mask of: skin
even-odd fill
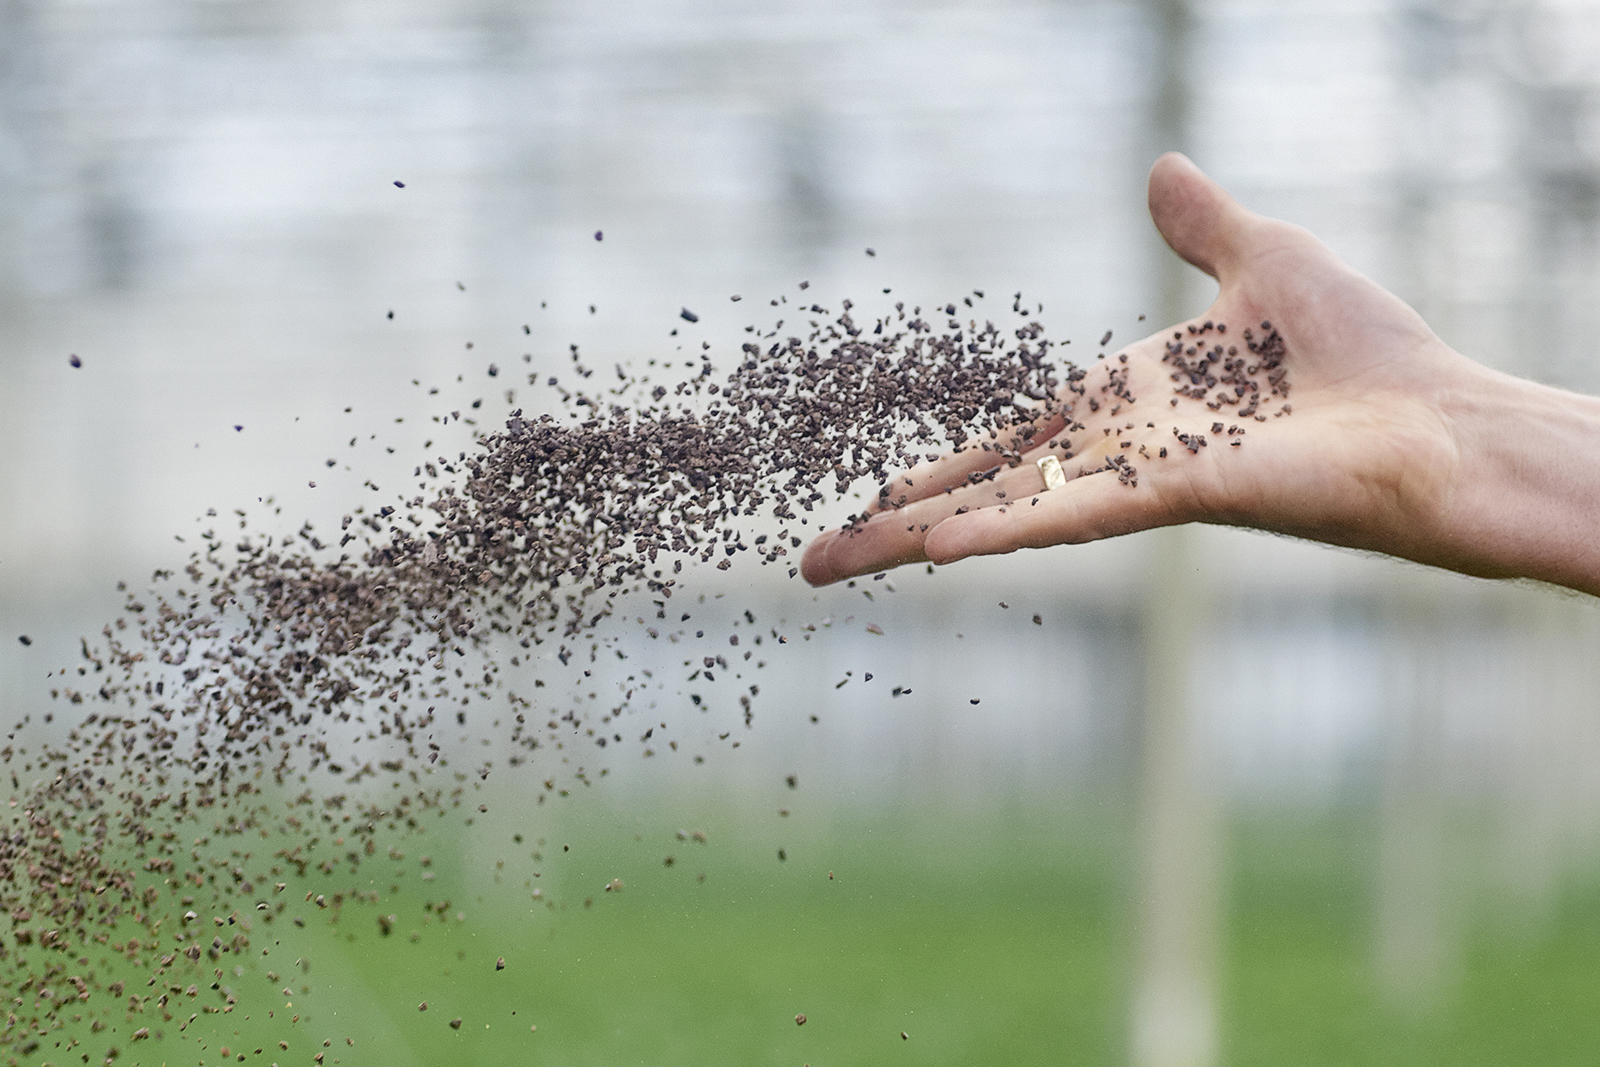
[[[1108,402],[1093,414],[1080,399],[1073,417],[1087,427],[1070,435],[1074,456],[1063,463],[1068,485],[1047,492],[1035,463],[1064,424],[1059,415],[1041,414],[1036,447],[987,482],[969,486],[968,474],[996,468],[997,454],[971,447],[898,475],[866,524],[819,536],[807,548],[800,571],[813,586],[923,560],[946,564],[970,556],[1091,541],[1161,526],[1199,522],[1249,527],[1399,557],[1486,578],[1533,578],[1600,596],[1600,401],[1493,371],[1449,348],[1405,303],[1345,265],[1307,230],[1247,211],[1182,155],[1167,154],[1154,163],[1148,183],[1152,221],[1176,254],[1218,280],[1220,295],[1202,315],[1138,342],[1093,367],[1083,383],[1095,398],[1124,353],[1135,403],[1112,418]],[[1161,360],[1172,331],[1207,320],[1229,324],[1222,342],[1243,345],[1242,329],[1268,319],[1286,341],[1293,414],[1272,418],[1282,402],[1262,402],[1268,421],[1240,420],[1228,407],[1216,412],[1185,396],[1173,407],[1172,367]],[[1094,472],[1110,452],[1122,452],[1139,468],[1136,487],[1121,483],[1114,472]],[[1192,455],[1172,434],[1205,433],[1208,445]],[[1217,421],[1247,429],[1242,439],[1210,432]]]

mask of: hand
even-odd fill
[[[1258,528],[1493,577],[1532,576],[1600,594],[1600,402],[1493,372],[1448,348],[1406,304],[1345,265],[1305,229],[1249,213],[1181,155],[1158,159],[1149,178],[1149,205],[1155,224],[1175,252],[1219,281],[1220,295],[1202,316],[1131,345],[1089,369],[1082,395],[1062,394],[1071,411],[1043,414],[1021,465],[996,468],[996,453],[970,447],[898,475],[866,524],[820,536],[808,548],[800,569],[814,586],[923,559],[945,564],[965,557],[1094,540],[1155,527],[1196,521]],[[1250,359],[1260,396],[1254,409],[1234,389],[1211,387],[1203,399],[1174,392],[1189,381],[1170,359],[1167,345],[1174,339],[1203,353],[1220,344]],[[1282,336],[1288,396],[1274,396],[1244,338],[1247,327],[1257,343],[1274,331]],[[1046,492],[1035,459],[1065,452],[1066,486]],[[972,483],[970,475],[993,470],[993,478]],[[1222,391],[1239,402],[1216,404]]]

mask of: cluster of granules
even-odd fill
[[[162,571],[53,684],[76,718],[63,742],[39,743],[18,724],[1,750],[13,791],[0,847],[0,905],[12,921],[0,954],[9,1002],[0,1044],[17,1063],[70,1023],[98,1031],[109,1021],[148,1019],[132,1035],[232,1009],[240,995],[224,971],[249,951],[254,924],[276,922],[294,902],[325,910],[381,901],[354,873],[418,827],[421,816],[459,809],[497,767],[529,769],[540,801],[557,787],[579,746],[616,744],[634,687],[610,707],[504,686],[499,673],[551,642],[563,667],[615,647],[601,625],[628,596],[648,600],[666,629],[672,596],[686,564],[728,568],[741,552],[784,567],[810,511],[854,485],[953,447],[992,450],[995,468],[1021,461],[1041,419],[1064,419],[1065,433],[1049,442],[1069,458],[1086,414],[1133,407],[1122,355],[1102,377],[1052,365],[1050,343],[1016,298],[1014,328],[962,319],[951,302],[938,325],[903,305],[867,323],[812,303],[799,308],[805,336],[751,328],[734,366],[719,375],[705,343],[683,379],[657,386],[615,367],[617,385],[598,396],[584,386],[594,375],[573,346],[570,392],[556,375],[529,375],[529,384],[560,392],[560,414],[512,411],[501,430],[478,437],[474,449],[417,463],[415,491],[344,517],[338,543],[324,545],[308,523],[286,537],[240,535],[230,543],[212,529],[181,571]],[[1270,393],[1285,395],[1282,338],[1265,323],[1248,362],[1229,350],[1167,346],[1179,395],[1200,399],[1219,385],[1231,387],[1241,416],[1255,413],[1263,374]],[[725,653],[683,661],[690,679],[736,681],[762,640],[787,641],[747,610]],[[467,728],[469,714],[497,758],[458,772],[439,745],[444,730]],[[747,728],[760,687],[749,684],[738,696]],[[639,690],[662,685],[646,671],[628,682]],[[1123,480],[1136,485],[1137,471],[1119,454]],[[676,746],[647,728],[640,743]],[[664,636],[641,615],[642,640]],[[776,519],[777,534],[753,532]]]

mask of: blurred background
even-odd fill
[[[1574,390],[1600,390],[1600,5],[1589,0],[851,0],[638,0],[0,0],[0,709],[9,721],[45,707],[43,677],[118,607],[115,583],[182,560],[208,509],[267,511],[285,529],[335,518],[452,432],[429,420],[480,399],[480,422],[555,402],[527,380],[568,366],[571,343],[597,368],[729,350],[804,279],[810,300],[939,304],[975,293],[998,321],[1017,292],[1086,360],[1107,328],[1123,343],[1204,308],[1215,287],[1167,253],[1144,213],[1144,174],[1159,151],[1184,149],[1251,208],[1298,222],[1419,309],[1449,344],[1489,365]],[[440,851],[440,875],[482,906],[449,937],[522,937],[543,1045],[421,1030],[402,971],[450,988],[451,951],[424,938],[425,958],[328,936],[336,962],[306,1009],[364,1030],[351,1062],[468,1062],[515,1055],[557,1062],[1116,1062],[1151,1067],[1284,1063],[1592,1063],[1600,1042],[1600,623],[1592,601],[1537,586],[1485,582],[1241,531],[1196,527],[812,592],[771,567],[686,583],[715,612],[816,629],[771,658],[753,729],[700,764],[617,749],[605,781],[527,816],[529,837],[583,841],[597,866],[545,872],[550,908],[507,904],[481,825]],[[712,832],[695,882],[661,857],[696,818]],[[603,872],[629,870],[627,904],[584,909]],[[829,896],[821,871],[855,870],[854,889]],[[660,716],[696,714],[664,692]]]

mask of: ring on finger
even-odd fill
[[[1037,466],[1044,480],[1044,487],[1046,491],[1064,487],[1067,480],[1059,460],[1054,456],[1045,456],[1037,461]]]

